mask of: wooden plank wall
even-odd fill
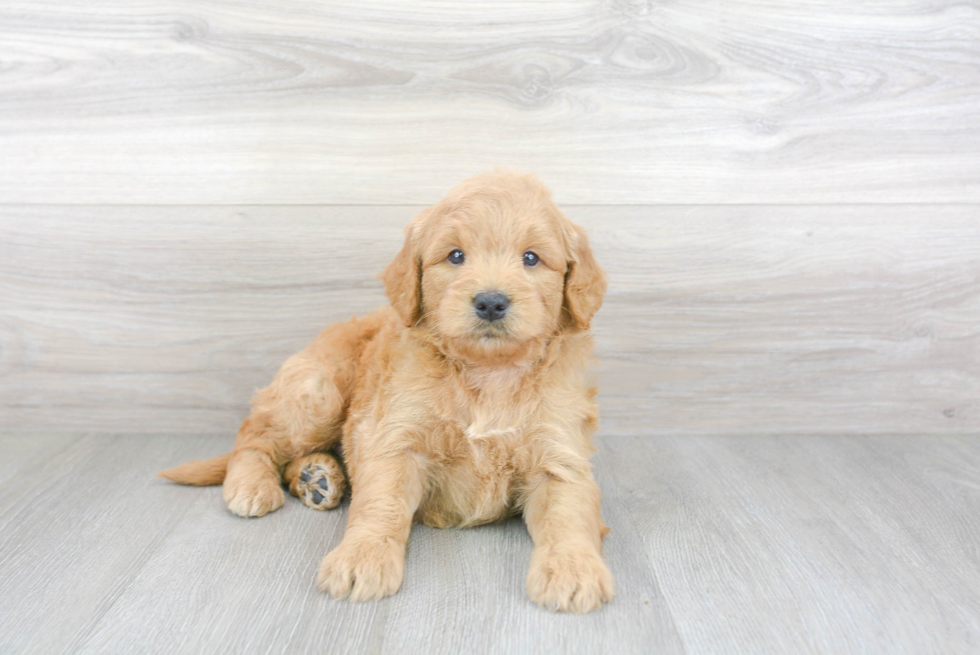
[[[279,363],[329,322],[369,310],[384,300],[374,276],[397,249],[401,224],[469,173],[500,165],[538,172],[573,219],[588,227],[612,285],[597,323],[605,431],[634,434],[980,433],[980,4],[948,1],[672,3],[570,1],[485,3],[132,1],[12,0],[0,6],[0,428],[231,433],[244,414],[250,392],[267,381]]]
[[[0,59],[5,60],[0,116],[4,155],[0,170],[0,196],[10,202],[68,203],[427,204],[466,175],[500,164],[534,171],[552,184],[563,203],[615,204],[659,203],[976,202],[980,191],[980,20],[976,3],[957,0],[877,0],[866,2],[755,0],[736,2],[559,1],[437,2],[284,0],[247,3],[207,0],[7,0],[0,9]]]

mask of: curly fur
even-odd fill
[[[351,487],[349,519],[342,543],[322,561],[319,586],[338,598],[375,599],[397,592],[403,577],[405,548],[413,519],[436,527],[477,525],[522,512],[535,545],[527,581],[529,596],[545,608],[581,612],[596,609],[613,597],[613,580],[600,555],[605,526],[599,513],[599,491],[590,470],[591,436],[599,422],[594,390],[585,383],[584,370],[593,350],[589,324],[601,303],[607,285],[583,230],[560,213],[546,188],[531,176],[499,171],[467,179],[435,205],[419,213],[406,228],[404,246],[381,276],[391,304],[371,315],[326,328],[308,348],[287,360],[270,386],[257,393],[251,413],[239,430],[232,453],[208,462],[191,462],[160,474],[183,484],[224,484],[224,497],[232,513],[258,517],[283,505],[283,481],[294,494],[302,467],[339,445]],[[488,289],[506,294],[511,303],[504,319],[489,324],[474,313],[473,296]],[[465,252],[465,263],[453,266],[446,258],[455,248]],[[541,258],[537,267],[525,267],[522,254],[530,250]]]

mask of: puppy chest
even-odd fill
[[[518,437],[520,431],[502,431],[496,434],[483,434],[477,437],[470,437],[464,433],[453,449],[453,456],[445,459],[430,470],[430,491],[420,510],[420,517],[423,522],[436,527],[475,525],[500,520],[512,514],[521,486],[526,465],[526,452]]]

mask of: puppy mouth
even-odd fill
[[[493,341],[502,340],[510,337],[508,330],[497,322],[482,321],[480,325],[478,325],[474,331],[474,335],[481,341]]]

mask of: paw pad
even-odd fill
[[[296,485],[297,497],[308,507],[319,510],[331,509],[340,504],[345,488],[343,474],[335,463],[331,462],[332,466],[316,463],[307,464],[302,470]]]

